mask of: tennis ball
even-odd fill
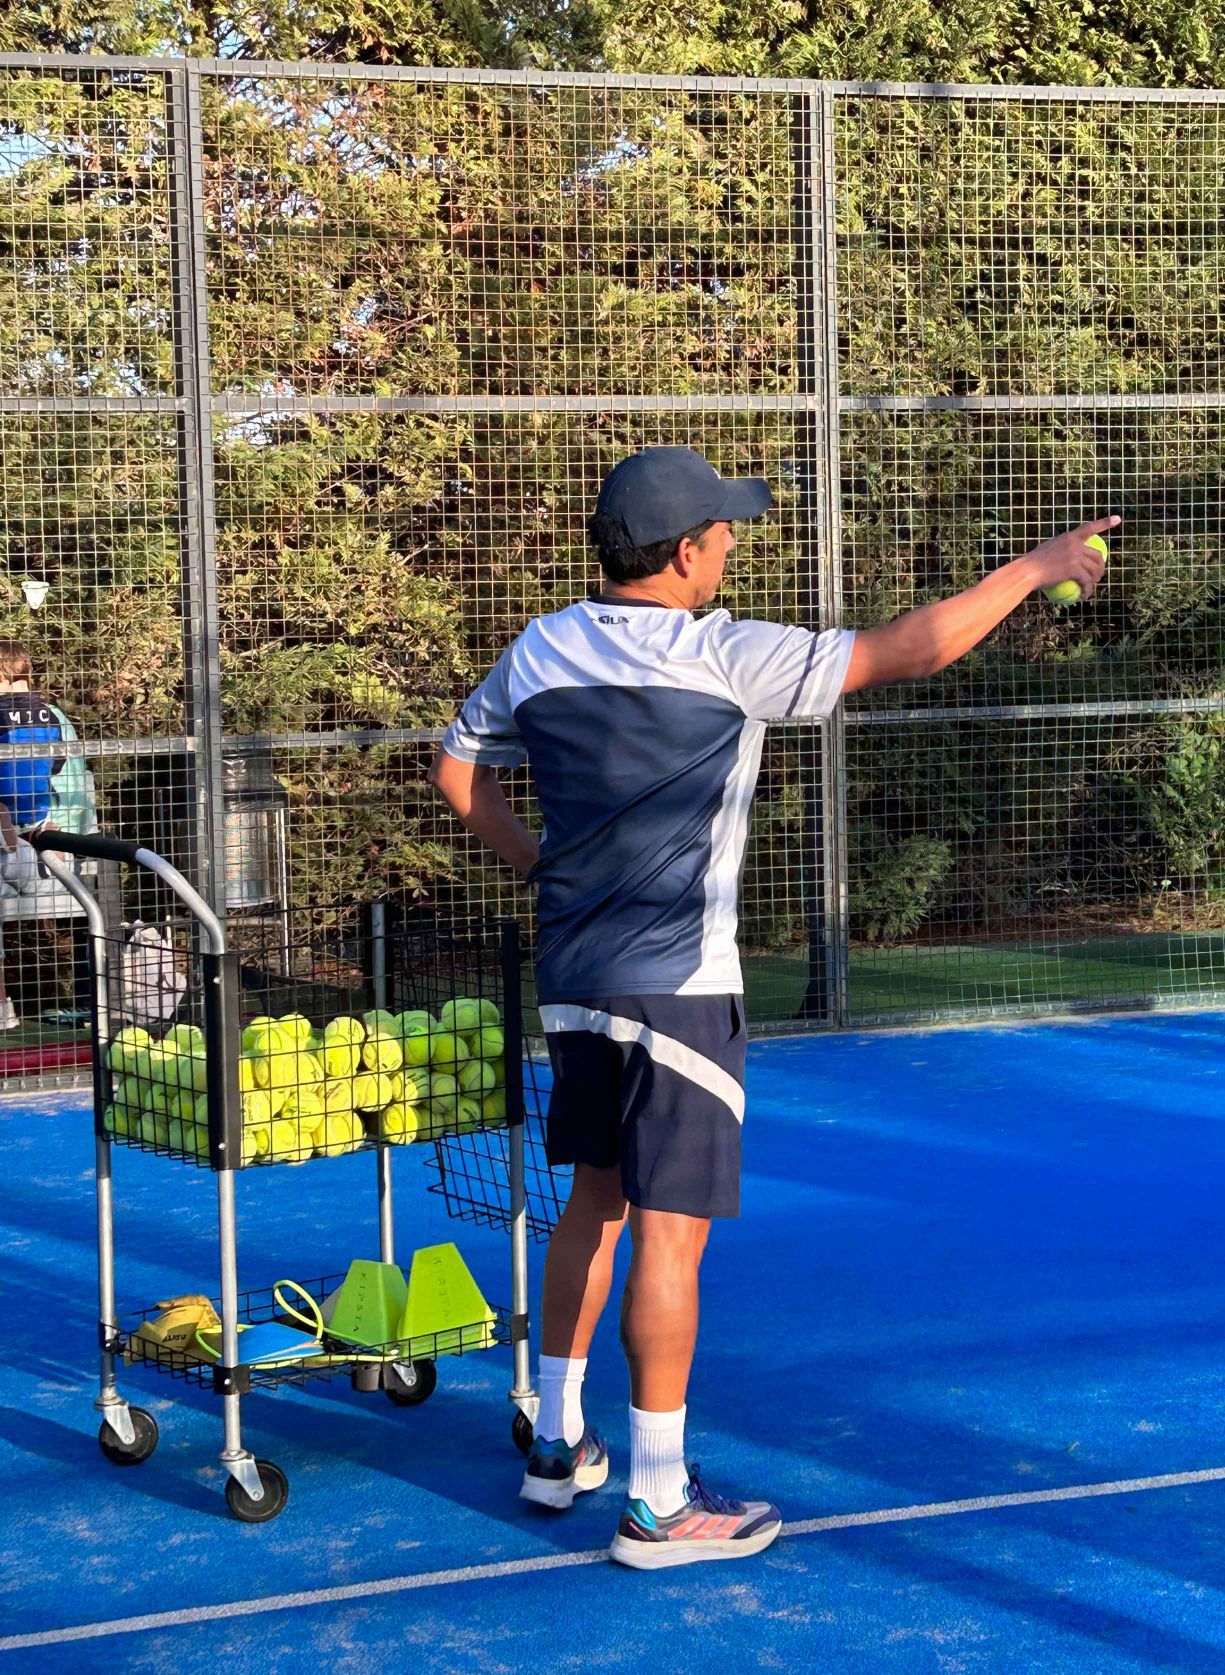
[[[1044,594],[1053,604],[1077,604],[1082,598],[1081,586],[1074,580],[1068,580],[1043,590]],[[1099,535],[1092,535],[1086,539],[1085,545],[1097,552],[1104,560],[1108,558],[1108,550],[1105,540]]]
[[[443,1031],[463,1035],[468,1034],[480,1027],[481,1019],[478,1001],[467,998],[460,998],[448,1002],[440,1009],[439,1022]]]
[[[483,1026],[469,1037],[470,1050],[474,1056],[488,1060],[495,1060],[502,1057],[505,1049],[504,1033],[501,1028],[494,1026]]]
[[[406,1104],[393,1102],[378,1117],[378,1131],[380,1138],[395,1144],[409,1144],[416,1138],[420,1125],[420,1119],[414,1109]]]
[[[207,1065],[203,1056],[192,1053],[180,1053],[173,1050],[165,1051],[161,1066],[162,1078],[168,1087],[198,1093],[205,1091],[207,1084]]]
[[[381,1109],[392,1102],[392,1088],[389,1077],[383,1073],[365,1073],[355,1078],[353,1084],[353,1103],[356,1110],[368,1111]]]
[[[126,1107],[117,1107],[112,1104],[106,1106],[102,1114],[102,1126],[105,1133],[111,1136],[127,1137],[128,1129],[128,1113]]]
[[[141,1112],[154,1112],[168,1117],[170,1106],[170,1092],[162,1082],[148,1082],[142,1087],[141,1100]]]
[[[142,1111],[139,1123],[139,1137],[145,1145],[164,1147],[168,1145],[169,1129],[169,1117],[166,1112],[149,1108]]]
[[[325,1027],[323,1033],[325,1047],[335,1045],[359,1045],[364,1041],[366,1032],[363,1024],[357,1019],[347,1016],[336,1016]]]
[[[109,1069],[115,1074],[128,1075],[141,1075],[145,1052],[154,1042],[149,1032],[137,1026],[124,1026],[112,1038],[108,1046],[106,1062]]]
[[[245,1055],[239,1059],[238,1082],[240,1094],[252,1092],[257,1088],[258,1084],[255,1079],[255,1061]]]
[[[427,1010],[420,1009],[404,1010],[395,1016],[397,1033],[402,1038],[412,1034],[429,1033],[439,1027],[437,1022]]]
[[[430,1102],[429,1106],[431,1123],[437,1129],[453,1125],[457,1121],[460,1093],[457,1078],[445,1073],[438,1073],[431,1077]]]
[[[362,1018],[367,1036],[377,1033],[398,1037],[399,1032],[395,1014],[383,1009],[375,1009],[363,1013]]]
[[[378,1030],[370,1032],[360,1054],[365,1069],[389,1073],[398,1069],[403,1065],[403,1054],[398,1036]]]
[[[458,1100],[456,1116],[458,1129],[465,1129],[480,1125],[482,1118],[482,1109],[481,1102],[477,1099],[469,1097],[462,1097]]]
[[[269,1143],[266,1155],[268,1162],[279,1162],[297,1159],[301,1146],[301,1140],[297,1123],[278,1116],[269,1126]]]
[[[479,1017],[481,1026],[490,1025],[496,1026],[501,1024],[502,1018],[498,1006],[491,1000],[482,997],[478,1002]]]
[[[431,1075],[427,1067],[406,1067],[402,1073],[403,1091],[404,1096],[410,1103],[429,1098],[430,1093]]]
[[[325,1082],[323,1091],[325,1112],[342,1112],[348,1114],[354,1112],[354,1083],[350,1080],[336,1080]]]
[[[430,1064],[443,1069],[461,1064],[469,1058],[468,1049],[458,1035],[444,1031],[431,1037]]]
[[[359,1120],[354,1116],[339,1112],[327,1112],[316,1133],[316,1149],[323,1155],[331,1156],[340,1155],[353,1149],[360,1144],[364,1136]]]
[[[493,1091],[496,1085],[496,1077],[491,1064],[483,1060],[473,1058],[460,1067],[457,1079],[460,1091],[465,1094],[472,1094],[479,1098]]]
[[[141,1103],[141,1085],[134,1076],[127,1076],[113,1080],[111,1104],[118,1109],[128,1109],[139,1110]]]
[[[313,1032],[313,1027],[308,1019],[300,1013],[291,1013],[280,1018],[278,1022],[282,1032],[288,1034],[299,1049],[305,1050]]]
[[[505,1089],[498,1089],[484,1096],[481,1102],[482,1122],[488,1126],[504,1124],[507,1117],[507,1107]]]
[[[282,1108],[281,1115],[289,1119],[301,1122],[314,1123],[320,1119],[325,1111],[324,1084],[302,1086],[291,1094]]]
[[[321,1056],[324,1075],[327,1080],[350,1080],[360,1071],[362,1058],[361,1048],[357,1045],[338,1041],[329,1044],[325,1041]]]
[[[172,1047],[179,1053],[205,1056],[206,1046],[203,1030],[197,1026],[188,1024],[179,1024],[171,1027],[162,1038],[163,1047]]]
[[[269,1133],[267,1128],[252,1127],[244,1127],[241,1136],[241,1162],[244,1167],[257,1163],[267,1154],[269,1143]]]
[[[241,1046],[244,1052],[263,1054],[265,1049],[263,1044],[267,1035],[276,1031],[279,1027],[278,1020],[268,1015],[262,1015],[253,1019],[244,1027],[241,1037]]]
[[[412,1066],[422,1066],[428,1064],[430,1057],[433,1035],[425,1030],[414,1030],[401,1038],[401,1045],[404,1064]]]
[[[271,1123],[275,1114],[271,1094],[266,1090],[256,1090],[241,1096],[242,1117],[244,1125],[252,1125],[266,1127]]]

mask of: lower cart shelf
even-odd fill
[[[301,1322],[288,1314],[271,1286],[238,1294],[240,1384],[243,1389],[274,1389],[344,1373],[352,1376],[360,1388],[384,1388],[395,1401],[398,1392],[416,1388],[394,1370],[500,1346],[511,1342],[510,1311],[502,1305],[490,1304],[485,1318],[373,1344],[357,1344],[332,1336],[324,1326],[316,1350],[301,1356],[242,1360],[244,1328],[278,1325],[302,1331]],[[151,1335],[155,1323],[166,1325],[167,1308],[163,1302],[122,1316],[118,1330],[104,1335],[104,1347],[130,1364],[143,1365],[191,1384],[224,1392],[234,1386],[224,1381],[224,1369],[196,1342],[190,1320],[195,1304],[206,1327],[221,1314],[218,1298],[174,1299],[178,1306],[170,1334],[164,1342]],[[340,1272],[299,1284],[320,1308],[342,1284],[346,1276]]]

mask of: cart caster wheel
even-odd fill
[[[364,1364],[355,1364],[351,1371],[351,1385],[354,1390],[361,1393],[375,1392],[380,1388],[382,1380],[382,1370],[378,1365]]]
[[[138,1465],[148,1459],[156,1449],[159,1438],[158,1426],[150,1413],[138,1407],[129,1406],[128,1411],[134,1430],[134,1438],[132,1444],[124,1444],[105,1419],[100,1427],[98,1437],[99,1445],[105,1457],[115,1465],[124,1466]]]
[[[288,1481],[281,1469],[270,1462],[256,1459],[255,1464],[264,1493],[263,1499],[259,1501],[252,1500],[238,1480],[228,1476],[225,1488],[225,1495],[230,1510],[236,1518],[247,1523],[259,1523],[269,1521],[280,1514],[288,1499]]]
[[[512,1439],[517,1449],[525,1456],[529,1454],[532,1445],[534,1434],[533,1426],[526,1414],[519,1410],[515,1413],[512,1423]]]
[[[433,1394],[437,1383],[437,1373],[435,1363],[427,1360],[416,1360],[412,1364],[416,1377],[415,1383],[410,1386],[405,1384],[392,1365],[388,1365],[383,1371],[383,1386],[386,1396],[395,1406],[410,1407],[420,1405]]]

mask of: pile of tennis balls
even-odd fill
[[[242,1164],[307,1161],[311,1156],[336,1156],[373,1141],[406,1144],[506,1122],[504,1036],[500,1011],[491,1001],[460,998],[447,1002],[436,1017],[423,1010],[366,1012],[362,1017],[338,1016],[317,1030],[303,1014],[255,1017],[242,1031],[239,1082],[243,1116]],[[194,1025],[174,1025],[158,1040],[138,1026],[125,1026],[109,1042],[106,1062],[112,1078],[112,1098],[103,1116],[107,1133],[188,1154],[208,1156],[205,1044],[202,1031]]]

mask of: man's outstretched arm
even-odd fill
[[[513,814],[494,769],[486,765],[464,762],[440,748],[430,769],[429,780],[436,787],[463,826],[523,876],[535,865],[539,852],[539,838]]]
[[[990,574],[973,587],[950,598],[916,609],[881,627],[858,631],[842,690],[846,692],[929,677],[964,655],[1035,591],[1068,580],[1077,580],[1086,599],[1092,594],[1105,568],[1100,555],[1085,544],[1088,536],[1104,534],[1119,524],[1120,517],[1113,515],[1086,523]]]

